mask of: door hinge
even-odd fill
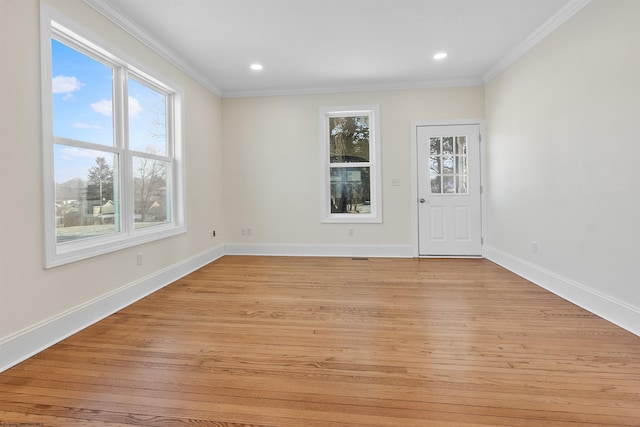
[[[483,187],[481,184],[480,189],[480,194],[483,194]]]
[[[483,142],[482,141],[482,136],[483,135],[479,134],[479,143]]]
[[[481,246],[484,242],[484,240],[482,236],[481,239]]]

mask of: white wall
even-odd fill
[[[354,245],[383,248],[379,253],[411,255],[412,234],[411,225],[411,121],[484,117],[484,96],[482,87],[464,87],[396,91],[223,99],[223,120],[226,227],[229,241],[250,247],[249,253],[261,245],[271,246],[264,253],[276,252],[283,247],[282,253],[324,253],[307,250],[309,246],[330,245],[327,253],[340,254],[340,247],[349,247],[345,253],[354,254]],[[318,110],[322,106],[355,105],[360,104],[379,104],[381,125],[383,224],[320,224],[320,160]],[[242,236],[240,230],[251,227],[252,236]],[[391,186],[391,178],[399,178],[401,186]],[[348,231],[354,228],[354,236],[350,237]],[[230,248],[242,252],[237,245]]]
[[[43,269],[43,242],[42,215],[43,209],[40,72],[39,19],[39,4],[37,0],[0,0],[0,52],[2,60],[0,83],[0,112],[2,143],[2,156],[0,202],[0,371],[8,361],[10,350],[20,351],[12,346],[37,326],[46,326],[84,307],[85,318],[90,318],[98,300],[133,285],[167,280],[160,276],[168,267],[180,265],[183,269],[206,260],[223,240],[221,133],[221,100],[199,85],[84,4],[82,0],[57,0],[49,2],[58,10],[90,29],[100,37],[124,49],[149,67],[162,73],[185,90],[186,181],[187,189],[187,234],[47,270]],[[222,237],[210,239],[207,232],[216,226]],[[144,252],[144,266],[136,266],[137,252]],[[28,345],[43,345],[44,341],[35,340]]]
[[[640,105],[640,2],[632,0],[595,0],[486,86],[486,108],[488,139],[488,232],[489,256],[597,313],[640,334],[640,281],[635,265],[640,257],[640,145],[638,126]],[[538,253],[532,252],[532,241],[538,242]]]

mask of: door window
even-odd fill
[[[431,184],[430,188],[431,194],[468,194],[468,169],[467,140],[467,136],[434,136],[430,138],[430,150],[429,165]]]

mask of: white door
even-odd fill
[[[417,126],[418,179],[418,199],[419,254],[423,256],[481,256],[481,192],[480,169],[480,132],[479,125],[456,125],[454,126]]]

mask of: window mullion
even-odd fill
[[[175,150],[174,143],[175,133],[174,135],[175,129],[174,117],[175,111],[175,105],[174,107],[175,98],[172,94],[168,94],[166,99],[167,101],[165,106],[166,122],[167,149],[167,156],[172,159],[175,157]]]
[[[373,163],[371,162],[352,162],[350,163],[340,162],[338,163],[329,163],[329,167],[332,168],[340,168],[359,167],[371,167]]]
[[[130,162],[127,153],[127,121],[126,71],[123,66],[114,67],[113,108],[114,144],[118,153],[118,179],[117,192],[117,209],[119,209],[121,222],[120,226],[122,231],[125,235],[129,235],[132,229],[133,217],[130,211],[129,190]]]
[[[122,151],[119,148],[115,147],[98,144],[61,137],[55,136],[53,138],[55,145],[62,145],[100,151],[103,152],[108,152],[118,154]]]
[[[133,150],[128,150],[128,153],[133,157],[142,157],[160,161],[165,162],[169,162],[171,161],[171,157],[144,152],[137,151]]]

